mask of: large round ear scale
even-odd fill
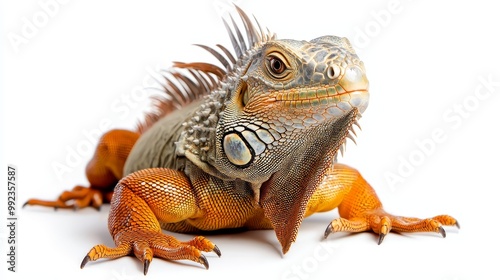
[[[230,162],[234,165],[241,168],[247,167],[253,160],[255,156],[255,152],[252,148],[242,136],[237,132],[230,132],[223,136],[222,143],[223,151]]]

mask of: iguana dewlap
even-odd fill
[[[328,211],[338,207],[340,216],[328,225],[325,236],[338,231],[358,232],[373,231],[379,234],[379,244],[389,231],[408,232],[426,231],[444,234],[443,225],[459,225],[455,219],[446,215],[423,219],[394,216],[384,211],[380,201],[372,188],[355,169],[335,162],[337,153],[342,150],[347,138],[353,139],[353,128],[368,105],[368,82],[363,64],[346,38],[324,36],[310,41],[280,40],[273,34],[264,31],[237,7],[244,31],[231,19],[231,26],[224,21],[233,45],[234,54],[219,44],[217,50],[201,45],[219,60],[222,67],[206,63],[176,63],[167,75],[164,87],[166,95],[155,99],[155,111],[149,114],[136,132],[124,130],[111,130],[102,137],[86,172],[91,187],[76,186],[72,191],[64,192],[57,201],[28,200],[27,204],[66,208],[91,206],[98,207],[105,201],[111,202],[108,227],[117,247],[93,246],[80,265],[102,258],[115,258],[133,254],[143,263],[145,274],[154,256],[170,260],[187,259],[209,266],[202,252],[214,252],[220,256],[217,246],[201,235],[183,243],[161,230],[192,233],[226,228],[273,229],[285,254],[295,240],[303,218],[317,212]]]

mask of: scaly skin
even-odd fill
[[[102,245],[93,246],[80,265],[102,258],[114,258],[134,254],[144,265],[145,275],[154,256],[171,260],[188,259],[208,267],[208,263],[202,252],[214,252],[220,256],[219,247],[200,235],[185,243],[162,232],[162,230],[190,233],[228,228],[273,229],[285,254],[295,240],[303,218],[313,214],[338,208],[340,217],[329,224],[325,232],[325,238],[333,232],[344,231],[352,232],[371,231],[379,234],[379,245],[389,231],[408,232],[423,231],[445,233],[442,226],[459,225],[455,219],[446,215],[423,219],[395,216],[385,212],[374,190],[355,169],[335,162],[337,153],[342,150],[347,138],[353,139],[353,127],[368,105],[368,82],[363,64],[358,58],[347,39],[333,36],[325,36],[310,41],[278,40],[274,35],[259,31],[244,13],[237,8],[246,31],[246,42],[232,19],[234,32],[226,22],[236,55],[236,59],[223,46],[220,53],[206,46],[201,46],[217,57],[226,70],[207,63],[175,63],[176,69],[187,69],[189,75],[174,71],[169,74],[182,85],[181,89],[168,79],[165,89],[170,98],[159,102],[157,113],[147,116],[138,133],[115,130],[104,135],[87,170],[91,188],[78,187],[74,191],[65,193],[55,202],[31,200],[26,204],[59,207],[71,207],[69,199],[73,199],[78,207],[99,206],[104,193],[110,193],[115,183],[108,223],[108,227],[117,247],[112,248]],[[174,112],[174,103],[184,108]]]

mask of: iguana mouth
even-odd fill
[[[325,77],[321,82],[315,84],[296,87],[292,87],[288,89],[278,90],[274,92],[277,101],[283,101],[286,106],[292,108],[306,109],[311,107],[316,108],[333,108],[326,113],[339,117],[354,108],[358,109],[359,113],[363,113],[368,106],[369,94],[368,90],[369,84],[365,74],[363,65],[349,65],[342,71],[334,64],[327,68],[326,74],[318,73],[314,74]],[[337,77],[334,73],[339,73]]]
[[[325,106],[327,107],[338,104],[341,109],[348,110],[354,107],[359,108],[361,113],[365,109],[366,109],[368,97],[368,90],[362,89],[363,90],[345,91],[344,89],[342,93],[338,93],[334,88],[317,87],[315,88],[310,88],[297,91],[287,92],[278,92],[276,95],[276,101],[284,101],[286,106],[294,108],[303,108]],[[347,107],[342,102],[347,102],[351,106]]]
[[[322,88],[304,88],[294,92],[280,93],[277,94],[276,101],[283,103],[285,108],[304,110],[304,113],[310,115],[310,122],[314,122],[318,123],[332,118],[336,119],[341,117],[353,109],[357,109],[359,117],[368,107],[369,95],[369,91],[365,89],[349,91],[345,91],[341,93],[337,93],[334,89],[330,88],[325,89],[324,87]]]

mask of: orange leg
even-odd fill
[[[139,137],[139,133],[125,130],[111,130],[102,136],[97,146],[95,154],[86,167],[86,175],[90,184],[90,187],[76,186],[70,191],[64,191],[56,201],[48,201],[36,199],[30,199],[23,205],[35,205],[58,208],[84,208],[90,206],[99,209],[103,202],[109,202],[113,193],[113,189],[116,184],[123,176],[123,168],[126,160],[133,146]]]
[[[330,233],[343,231],[348,232],[361,232],[371,230],[379,235],[379,244],[383,241],[384,237],[392,230],[398,232],[438,232],[445,238],[445,232],[442,226],[459,226],[458,222],[452,217],[447,215],[436,216],[432,218],[424,219],[395,216],[388,213],[383,209],[382,204],[373,189],[364,179],[357,170],[342,164],[336,164],[329,170],[325,179],[309,201],[306,212],[306,216],[310,215],[315,212],[321,212],[331,210],[338,207],[340,218],[333,220],[328,226],[325,232],[325,239]]]
[[[92,248],[82,261],[81,268],[85,266],[87,262],[103,258],[116,258],[133,254],[143,263],[145,275],[154,256],[169,260],[176,260],[185,259],[194,261],[204,265],[208,270],[208,263],[205,257],[201,252],[214,252],[220,256],[220,252],[217,246],[202,236],[198,236],[187,242],[182,242],[171,236],[165,234],[161,231],[160,222],[167,223],[176,223],[192,218],[199,218],[202,214],[196,203],[196,199],[189,180],[183,172],[162,168],[152,168],[138,171],[129,175],[121,180],[115,189],[115,193],[112,199],[108,227],[116,245],[115,249],[102,245],[97,245]]]

